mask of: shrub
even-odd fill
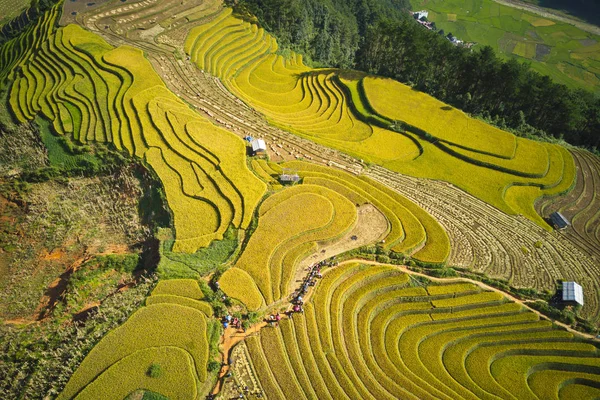
[[[147,375],[152,378],[159,378],[162,374],[162,370],[160,364],[152,363],[148,369],[147,374]]]

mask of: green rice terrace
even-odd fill
[[[70,0],[63,2],[34,2],[20,30],[3,31],[0,51],[0,313],[0,398],[171,400],[188,399],[599,399],[600,391],[600,158],[590,151],[548,141],[536,141],[492,126],[403,83],[357,70],[310,67],[301,54],[279,47],[277,39],[248,15],[239,15],[218,0],[104,0],[93,2]],[[570,84],[596,85],[593,45],[570,52],[577,75]],[[541,47],[547,27],[568,36],[575,30],[518,12],[534,28]],[[446,14],[434,13],[437,24],[465,22],[465,36],[475,15],[462,19],[459,8],[444,2]],[[582,288],[570,302],[561,297],[567,281],[576,281]],[[560,68],[560,52],[548,56],[544,69]],[[520,40],[513,51],[524,57],[531,52]],[[569,221],[565,229],[557,229],[556,214]],[[443,7],[431,1],[421,7]]]

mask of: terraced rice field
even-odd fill
[[[30,2],[23,0],[0,0],[0,10],[3,10],[3,14],[0,18],[0,27],[12,19],[16,17],[30,5]]]
[[[233,268],[225,272],[220,281],[222,289],[230,296],[238,299],[254,310],[287,297],[292,291],[293,278],[297,275],[299,262],[317,249],[317,244],[333,242],[340,238],[355,225],[357,217],[357,206],[373,204],[388,220],[388,231],[384,239],[384,247],[400,253],[408,254],[421,261],[437,264],[443,263],[450,252],[449,239],[442,227],[422,209],[407,199],[368,178],[358,178],[347,173],[305,162],[295,161],[281,165],[269,164],[264,166],[276,174],[275,169],[287,168],[298,172],[304,180],[302,185],[297,185],[278,192],[265,200],[260,206],[258,227],[245,247],[243,252]]]
[[[244,160],[246,149],[244,142],[233,134],[217,127],[193,112],[187,105],[170,92],[143,56],[142,51],[128,46],[113,48],[98,36],[72,24],[58,29],[53,28],[58,11],[56,7],[39,24],[3,48],[6,54],[0,67],[2,77],[9,74],[14,80],[10,93],[10,107],[19,121],[31,120],[38,112],[50,120],[58,135],[71,135],[81,143],[92,141],[113,143],[116,148],[143,159],[150,165],[163,183],[167,199],[173,215],[176,234],[175,251],[193,252],[220,238],[230,225],[245,229],[267,186],[249,171]],[[14,56],[16,48],[27,48],[27,52],[19,57]]]
[[[484,202],[439,181],[421,180],[391,172],[382,168],[373,168],[366,175],[395,189],[430,213],[445,229],[449,236],[452,244],[448,264],[471,269],[496,278],[505,279],[517,287],[532,287],[542,290],[554,290],[557,278],[582,282],[584,288],[586,304],[582,310],[583,315],[597,319],[600,311],[600,305],[597,293],[600,289],[600,266],[590,251],[560,232],[548,232],[523,218],[509,216],[496,210]],[[523,248],[527,249],[527,254],[523,253]]]
[[[583,248],[568,235],[547,232],[524,218],[506,214],[454,186],[443,182],[411,177],[398,174],[387,164],[385,169],[378,166],[369,169],[368,176],[392,188],[430,213],[445,229],[452,243],[448,264],[472,269],[511,282],[514,286],[553,290],[556,279],[572,279],[580,281],[584,285],[586,304],[582,312],[586,316],[598,317],[600,310],[597,294],[600,289],[600,271],[588,248]],[[172,55],[188,35],[198,22],[184,23],[168,32],[138,39],[136,26],[144,26],[155,11],[158,15],[163,7],[168,7],[167,2],[146,1],[124,5],[118,1],[112,1],[100,9],[76,16],[80,23],[102,35],[114,46],[124,42],[143,48],[149,59],[168,87],[207,118],[241,136],[247,135],[260,136],[266,139],[271,158],[277,160],[304,159],[359,174],[365,170],[358,160],[343,153],[302,138],[266,123],[263,117],[229,93],[219,80],[193,66],[190,60],[178,60]],[[376,116],[368,111],[360,96],[355,75],[338,80],[350,89],[349,96],[358,112],[371,118]],[[523,190],[542,191],[536,188],[518,188],[516,192]],[[216,17],[212,15],[200,22],[212,21]],[[394,138],[397,134],[381,129]],[[538,242],[542,243],[541,249],[534,246]],[[530,253],[524,254],[522,248],[527,248]],[[163,25],[159,18],[155,23]],[[391,145],[385,149],[395,150]]]
[[[495,292],[487,292],[472,284],[415,286],[407,275],[391,267],[345,264],[328,271],[302,314],[281,321],[278,329],[263,328],[260,335],[247,339],[246,344],[260,383],[267,399],[306,398],[333,399],[441,399],[477,399],[508,398],[531,399],[570,398],[574,395],[590,398],[597,396],[600,379],[600,354],[596,345],[574,337],[571,333],[553,328],[551,324]]]
[[[569,190],[574,180],[575,168],[571,155],[560,147],[519,138],[474,119],[451,107],[395,81],[367,76],[361,73],[322,69],[313,70],[303,65],[301,56],[293,55],[288,59],[276,54],[277,44],[273,38],[249,24],[232,16],[230,8],[208,22],[191,29],[184,46],[192,61],[201,69],[219,77],[231,92],[267,117],[273,124],[319,143],[338,149],[363,160],[381,165],[398,172],[420,177],[444,180],[452,183],[509,214],[522,214],[546,228],[551,229],[533,209],[534,200],[540,196],[559,194]],[[402,133],[394,132],[389,128],[400,123],[406,130]]]
[[[212,315],[212,309],[208,304],[200,300],[201,292],[196,281],[190,280],[176,280],[174,281],[161,281],[147,300],[147,306],[138,310],[122,325],[105,336],[89,353],[57,399],[94,399],[123,398],[140,388],[160,393],[173,399],[198,399],[202,385],[207,379],[208,348],[207,333],[207,318]],[[148,370],[152,364],[158,364],[162,372],[159,377],[149,377]]]

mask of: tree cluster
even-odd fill
[[[290,49],[303,54],[308,61],[318,65],[349,68],[354,66],[356,53],[369,25],[389,12],[399,17],[401,10],[409,7],[408,0],[225,0],[227,5],[233,7],[239,16],[256,16],[259,24],[276,37],[281,48]]]

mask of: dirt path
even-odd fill
[[[224,330],[224,331],[220,345],[220,350],[222,357],[222,366],[218,378],[216,386],[212,390],[211,394],[217,394],[221,391],[224,380],[231,368],[228,362],[230,357],[231,351],[234,346],[248,337],[257,334],[263,327],[267,326],[267,322],[261,322],[251,327],[245,332],[230,327]]]
[[[566,23],[585,31],[596,35],[600,35],[600,27],[579,20],[565,15],[560,14],[557,12],[553,12],[549,9],[529,4],[516,0],[494,0],[496,3],[518,9],[534,13],[543,17]]]
[[[483,283],[479,281],[463,277],[451,278],[438,278],[410,270],[405,266],[401,266],[358,259],[350,259],[339,264],[341,265],[351,263],[359,263],[373,265],[380,265],[389,266],[400,270],[410,275],[423,277],[435,282],[451,283],[454,282],[466,282],[474,284],[486,290],[493,291],[501,294],[510,300],[521,305],[537,315],[541,318],[550,321],[572,333],[589,339],[598,341],[594,335],[588,334],[572,329],[570,326],[558,321],[555,321],[538,311],[528,306],[526,301],[517,298],[501,290]]]
[[[296,289],[294,286],[302,282],[307,273],[309,266],[350,250],[369,244],[376,243],[385,237],[388,231],[388,222],[386,218],[376,207],[371,204],[366,204],[357,208],[357,220],[355,226],[342,237],[332,243],[322,245],[318,245],[316,252],[301,261],[296,268],[295,278],[291,282],[292,286],[288,288],[288,293],[292,293]]]

